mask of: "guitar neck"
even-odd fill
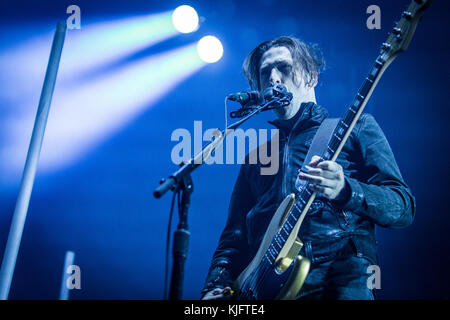
[[[344,116],[336,127],[328,143],[324,153],[321,157],[324,160],[328,160],[335,161],[340,153],[356,123],[360,117],[371,95],[382,75],[392,60],[385,60],[383,54],[380,54],[377,58],[369,73],[365,79]],[[302,222],[310,205],[314,199],[315,193],[314,194],[305,187],[297,196],[296,203],[291,213],[293,220]]]
[[[322,157],[325,160],[335,161],[343,147],[360,116],[379,80],[386,69],[392,60],[387,60],[383,58],[383,54],[380,54],[374,64],[357,93],[346,113],[335,129],[332,136]],[[296,201],[285,222],[272,243],[267,255],[268,262],[273,263],[275,258],[282,248],[281,244],[285,242],[287,238],[286,235],[290,234],[297,223],[301,224],[309,208],[315,197],[315,193],[304,187],[296,196]]]
[[[431,4],[433,0],[412,0],[407,9],[403,12],[400,20],[389,35],[387,41],[382,45],[381,52],[357,93],[346,113],[335,129],[331,138],[323,155],[321,155],[323,160],[328,160],[335,161],[337,158],[365,107],[383,73],[401,51],[405,51],[411,40],[417,24],[424,12]],[[269,263],[273,263],[278,255],[286,240],[296,225],[300,226],[314,199],[316,194],[309,190],[305,185],[298,193],[293,207],[281,228],[274,238],[265,256]]]
[[[335,129],[332,136],[329,141],[325,152],[321,157],[325,160],[330,160],[335,161],[343,147],[360,116],[372,93],[383,73],[389,63],[380,56],[376,60],[368,75],[365,79],[361,87],[352,102],[345,115]],[[267,253],[266,258],[269,263],[273,263],[283,246],[282,244],[286,241],[287,237],[292,231],[297,223],[301,223],[316,195],[307,188],[303,188],[296,196],[296,201],[292,209],[280,230],[275,237]]]
[[[388,62],[383,60],[382,55],[380,55],[376,60],[374,64],[359,90],[358,91],[351,104],[344,116],[335,129],[332,136],[329,141],[325,153],[321,156],[325,160],[330,160],[335,161],[351,133],[356,123],[360,117],[371,95],[383,73],[387,67]]]

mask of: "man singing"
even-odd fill
[[[374,299],[374,294],[367,284],[367,280],[370,275],[367,271],[368,266],[377,264],[375,225],[392,228],[406,227],[412,223],[415,210],[415,199],[402,177],[386,138],[372,115],[362,114],[336,161],[321,161],[316,155],[309,164],[307,173],[299,172],[314,136],[321,123],[328,115],[326,109],[316,103],[315,88],[323,62],[317,49],[293,37],[281,37],[259,44],[246,58],[243,69],[252,89],[264,92],[266,88],[282,83],[294,96],[288,107],[273,109],[278,119],[272,122],[280,131],[280,170],[274,175],[261,175],[260,164],[242,164],[230,201],[227,222],[214,255],[202,294],[203,299],[221,299],[228,295],[230,286],[255,256],[270,221],[280,203],[288,194],[295,193],[295,182],[297,178],[309,182],[310,189],[318,193],[300,228],[299,237],[304,244],[299,254],[311,260],[311,269],[296,299],[348,299],[369,300]]]

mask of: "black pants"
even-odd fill
[[[336,241],[327,241],[314,245],[310,242],[306,242],[300,254],[310,259],[311,263],[310,270],[303,286],[296,299],[315,300],[321,299],[336,300],[375,300],[374,290],[369,287],[372,285],[373,271],[367,268],[374,264],[369,258],[365,257],[363,253],[359,252],[352,239],[344,237]]]
[[[325,299],[328,300],[374,300],[375,296],[373,290],[369,288],[367,280],[373,274],[366,269],[373,263],[363,257],[355,255],[349,256],[341,256],[329,261],[318,263],[312,263],[310,271],[300,292],[296,299],[313,300]]]

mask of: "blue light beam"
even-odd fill
[[[128,64],[114,73],[74,88],[60,86],[56,88],[53,101],[53,108],[48,121],[47,130],[42,149],[39,170],[42,173],[58,170],[75,162],[106,139],[128,124],[139,115],[146,110],[181,82],[206,65],[197,55],[195,43]],[[16,115],[3,124],[4,143],[0,152],[0,173],[6,176],[14,173],[15,179],[22,169],[33,121],[35,114],[33,101],[28,101],[16,107],[27,111]]]

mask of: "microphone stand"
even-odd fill
[[[253,116],[263,111],[273,109],[269,107],[276,103],[282,106],[290,103],[290,99],[285,97],[277,97],[257,107],[249,114],[240,120],[230,125],[223,131],[200,152],[186,163],[181,165],[181,167],[166,179],[162,179],[159,186],[155,190],[153,194],[155,198],[161,198],[167,191],[172,190],[177,197],[181,192],[181,203],[178,207],[179,215],[179,221],[177,228],[174,232],[174,236],[172,252],[173,262],[169,295],[169,300],[181,300],[183,288],[185,262],[187,257],[190,234],[187,223],[188,217],[188,210],[190,203],[190,197],[193,191],[193,185],[191,173],[210,157],[213,151],[222,144],[226,136]]]

